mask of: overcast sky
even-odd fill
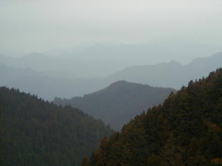
[[[25,54],[33,52],[44,52],[49,50],[70,48],[76,46],[83,46],[98,43],[119,44],[123,43],[132,44],[156,44],[163,45],[171,43],[190,43],[190,45],[203,45],[210,50],[215,51],[220,51],[222,40],[222,0],[0,0],[0,53]]]

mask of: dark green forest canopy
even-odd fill
[[[216,72],[212,72],[206,79],[202,79],[194,82],[190,81],[187,88],[183,88],[179,91],[170,95],[163,105],[157,106],[134,118],[131,122],[124,126],[121,132],[114,133],[111,137],[105,138],[101,141],[101,145],[93,154],[90,158],[85,158],[82,163],[82,166],[217,166],[222,165],[222,69],[218,69]]]
[[[69,166],[74,166],[79,165],[83,157],[91,154],[93,150],[95,150],[99,141],[102,137],[110,135],[112,133],[111,129],[106,126],[100,120],[95,120],[91,117],[76,109],[69,107],[59,107],[55,105],[37,98],[37,97],[22,93],[17,90],[2,87],[0,90],[0,101],[1,127],[0,154],[1,158],[0,165],[3,166],[62,166],[60,165]]]

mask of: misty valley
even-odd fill
[[[222,1],[217,0],[94,0],[0,0],[0,166],[222,166],[222,20]]]

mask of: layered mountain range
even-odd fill
[[[208,75],[209,73],[217,68],[221,67],[222,57],[222,53],[218,53],[208,57],[195,59],[191,63],[184,65],[174,61],[153,65],[132,66],[105,76],[97,76],[81,78],[75,74],[71,74],[75,71],[82,74],[83,70],[77,70],[78,67],[71,63],[76,62],[78,66],[78,61],[72,60],[71,55],[65,58],[60,57],[60,58],[52,56],[45,56],[36,54],[19,58],[9,58],[4,56],[0,56],[0,85],[5,86],[14,87],[33,94],[38,94],[39,96],[48,100],[52,100],[56,96],[64,98],[69,98],[77,96],[80,96],[94,92],[106,87],[112,83],[121,80],[145,84],[152,86],[177,88],[177,89],[187,84],[188,80],[194,80]],[[87,65],[82,65],[83,69],[87,68]],[[53,71],[56,67],[59,71]],[[65,71],[61,70],[64,68],[66,69]]]

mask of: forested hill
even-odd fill
[[[134,118],[131,122],[124,126],[121,132],[113,134],[111,137],[103,139],[99,149],[92,155],[90,159],[84,159],[82,166],[121,166],[125,165],[130,166],[218,166],[222,165],[222,69],[220,69],[215,72],[211,73],[208,78],[200,80],[196,82],[191,81],[187,87],[182,89],[174,94],[170,95],[163,105],[157,106],[149,110],[145,113]]]
[[[122,126],[135,116],[139,114],[148,108],[161,103],[167,98],[170,93],[175,90],[168,88],[153,87],[146,85],[135,83],[124,81],[118,81],[113,83],[109,86],[105,88],[94,93],[88,94],[82,97],[75,97],[71,99],[61,99],[57,98],[53,101],[57,104],[62,105],[71,105],[75,107],[79,108],[83,110],[87,113],[95,117],[96,118],[101,119],[105,122],[111,125],[114,129],[120,130]]]
[[[44,101],[28,94],[22,93],[17,90],[2,87],[0,90],[0,100],[1,126],[0,154],[1,158],[0,165],[3,166],[62,166],[60,165],[69,166],[79,166],[83,156],[89,155],[97,146],[101,138],[111,134],[111,129],[105,126],[101,121],[95,120],[91,117],[76,109],[69,107],[59,107],[53,104]]]

